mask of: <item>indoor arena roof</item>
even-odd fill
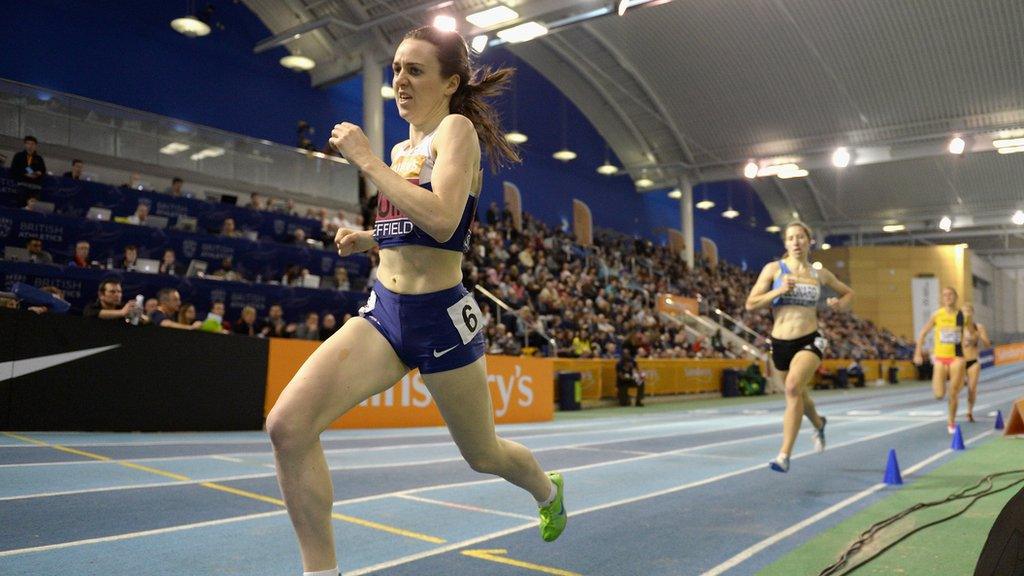
[[[531,41],[507,46],[565,93],[605,137],[634,179],[646,176],[658,187],[675,186],[682,177],[694,183],[742,178],[746,163],[793,162],[809,174],[792,178],[760,177],[752,182],[776,222],[788,221],[793,214],[831,234],[847,234],[865,242],[964,242],[993,257],[1024,251],[1024,229],[1010,222],[1011,213],[1024,207],[1024,154],[999,154],[992,141],[1024,136],[1024,88],[1024,3],[1019,0],[720,0],[628,1],[625,16],[616,15],[617,0],[460,0],[441,2],[398,0],[244,0],[276,36],[257,45],[257,51],[284,44],[319,62],[310,75],[315,86],[358,71],[364,51],[388,54],[405,31],[441,12],[463,16],[503,3],[521,15],[501,28],[536,19],[552,28],[551,33]],[[831,154],[842,145],[853,155],[847,169],[833,167]],[[965,140],[966,152],[958,157],[947,151],[951,138],[959,135]],[[887,235],[882,225],[904,223],[907,231]],[[945,214],[952,218],[952,232],[942,232],[937,225]],[[460,19],[464,36],[481,32]]]

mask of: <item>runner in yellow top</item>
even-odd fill
[[[918,365],[923,364],[922,346],[928,332],[935,329],[933,346],[934,366],[932,377],[933,394],[939,401],[945,397],[945,384],[947,377],[950,382],[949,412],[947,429],[950,434],[955,433],[955,418],[957,407],[956,396],[963,384],[964,378],[964,363],[962,346],[964,319],[963,314],[957,307],[958,294],[953,287],[943,288],[941,299],[944,306],[934,313],[918,335],[913,362]]]
[[[980,344],[987,348],[992,346],[985,326],[975,321],[973,304],[968,303],[963,306],[964,320],[964,329],[962,346],[965,363],[965,367],[968,392],[968,406],[966,415],[968,422],[974,422],[973,410],[977,394],[978,383],[980,378],[981,366],[979,362]]]

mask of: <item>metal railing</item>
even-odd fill
[[[39,139],[45,155],[45,145],[50,144],[114,158],[192,172],[281,191],[358,205],[358,171],[342,159],[145,112],[12,81],[0,79],[0,134],[18,138],[31,134]]]
[[[522,320],[522,316],[520,312],[514,309],[491,292],[477,284],[473,288],[482,294],[498,306],[496,321],[501,322],[501,311],[504,311],[518,320]],[[523,335],[523,348],[529,347],[529,333],[535,333],[545,340],[550,346],[550,356],[557,357],[557,341],[540,328],[524,321],[523,322],[527,329]]]

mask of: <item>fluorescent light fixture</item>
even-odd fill
[[[636,186],[643,188],[653,186],[654,182],[648,178],[642,177],[635,182]]]
[[[526,135],[520,132],[516,131],[512,131],[505,134],[505,139],[509,142],[515,144],[520,144],[524,143],[529,139]]]
[[[788,172],[799,170],[799,166],[795,163],[785,163],[783,164],[775,164],[766,166],[759,168],[756,176],[760,177],[777,175],[781,172],[787,171]]]
[[[951,154],[958,155],[963,154],[966,147],[966,143],[964,139],[958,136],[956,136],[950,140],[948,146],[948,150]]]
[[[609,176],[618,173],[618,168],[614,165],[606,161],[605,163],[599,166],[596,170],[599,174]]]
[[[883,225],[883,231],[889,233],[893,233],[903,231],[906,229],[906,226],[902,224],[893,224],[889,225]]]
[[[804,169],[798,169],[794,170],[790,170],[780,171],[777,175],[778,178],[783,179],[788,179],[793,178],[804,177],[808,176],[809,172]]]
[[[280,64],[286,68],[298,72],[308,71],[314,68],[316,64],[312,59],[298,54],[294,54],[283,57],[279,60]]]
[[[997,139],[992,142],[993,146],[999,149],[1011,147],[1024,147],[1024,138],[1014,138],[1010,139]]]
[[[166,145],[160,149],[160,153],[166,155],[174,155],[178,153],[189,149],[191,147],[187,144],[177,142],[173,142]]]
[[[683,195],[681,190],[677,188],[678,189],[674,189],[668,193],[668,197],[674,199],[678,199],[682,198],[682,194]]]
[[[566,149],[562,149],[555,152],[552,156],[556,159],[563,162],[567,162],[573,160],[577,158],[577,154],[570,150]]]
[[[829,250],[831,247],[832,246],[828,243],[826,242],[821,245],[821,250]]]
[[[485,29],[517,19],[520,14],[504,5],[497,6],[465,16],[466,21],[481,29]]]
[[[781,231],[780,227],[776,225],[770,225],[765,228],[766,233],[767,232],[772,233],[777,233]]]
[[[966,243],[955,244],[955,248],[962,250],[966,249],[970,246]]]
[[[208,25],[193,16],[189,15],[184,17],[175,19],[171,21],[171,27],[177,32],[188,37],[192,38],[205,36],[209,34],[211,30]]]
[[[617,7],[617,13],[619,16],[623,16],[629,6],[629,0],[619,0]]]
[[[951,218],[947,216],[943,216],[939,223],[939,228],[944,231],[949,232],[952,227],[952,222]]]
[[[1012,147],[1007,147],[999,148],[998,151],[1001,154],[1010,154],[1015,153],[1024,152],[1024,146],[1014,146]]]
[[[190,156],[190,160],[197,161],[207,158],[212,158],[221,156],[225,154],[225,149],[218,147],[208,147]]]
[[[728,219],[733,219],[739,216],[740,214],[738,211],[731,207],[730,206],[727,210],[722,212],[722,216]]]
[[[519,43],[528,41],[544,35],[548,33],[548,29],[538,22],[532,21],[508,29],[502,30],[497,32],[497,36],[508,43]]]
[[[743,173],[746,178],[751,179],[756,178],[758,175],[759,166],[755,162],[751,161],[745,165]]]
[[[1020,226],[1024,225],[1024,211],[1018,210],[1011,216],[1011,222],[1016,225]]]
[[[846,168],[849,164],[851,160],[851,155],[849,151],[846,147],[838,147],[833,153],[831,159],[833,165],[838,168]]]
[[[696,203],[695,206],[699,209],[704,210],[708,210],[714,207],[715,203],[711,200],[705,199]]]
[[[388,85],[382,85],[380,89],[380,93],[383,98],[387,100],[393,100],[395,97],[395,92],[392,86]]]
[[[488,45],[489,36],[485,34],[474,36],[471,42],[471,46],[472,50],[478,54],[484,52]]]
[[[432,26],[440,30],[446,32],[455,32],[457,28],[457,22],[454,17],[447,15],[439,15],[434,18]]]
[[[814,261],[816,262],[812,263],[812,268],[816,270],[820,270],[823,269],[823,264],[819,261]]]

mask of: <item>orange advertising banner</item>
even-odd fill
[[[536,358],[487,355],[487,379],[491,394],[496,423],[508,423],[550,421],[553,417],[553,373],[551,360]],[[444,422],[419,372],[415,370],[405,376],[391,388],[368,399],[331,424],[330,428],[369,428],[435,426]],[[284,339],[271,339],[266,397],[264,415],[268,413],[287,384],[319,343]]]
[[[994,364],[999,365],[1014,363],[1024,361],[1024,343],[1012,343],[1014,344],[999,345],[994,347]]]
[[[588,205],[584,202],[577,199],[573,199],[573,213],[574,223],[573,230],[576,237],[577,244],[584,246],[593,246],[593,222],[592,213]]]

